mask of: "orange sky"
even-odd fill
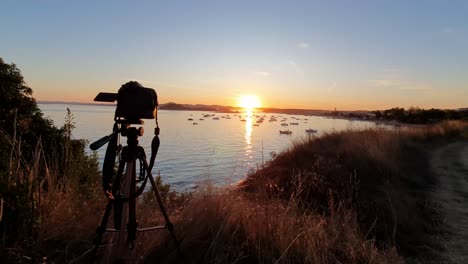
[[[392,107],[453,108],[467,107],[468,81],[468,3],[464,1],[444,1],[422,4],[417,1],[276,1],[265,3],[261,1],[195,1],[184,3],[150,1],[136,5],[131,2],[84,1],[49,3],[46,8],[41,2],[8,1],[1,6],[0,27],[3,36],[0,55],[6,62],[18,65],[38,100],[90,102],[99,91],[115,92],[125,82],[134,80],[157,90],[161,103],[171,102],[197,104],[235,105],[237,97],[242,94],[258,95],[264,107],[349,110],[366,109],[384,109]],[[137,14],[138,19],[124,19],[130,14]]]

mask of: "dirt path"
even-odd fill
[[[448,237],[445,242],[446,252],[443,253],[448,260],[454,263],[468,263],[468,142],[457,142],[438,148],[432,153],[431,162],[431,169],[435,174],[440,184],[433,192],[433,199],[437,204],[440,210],[443,220],[444,231],[448,233]]]

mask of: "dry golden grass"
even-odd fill
[[[188,203],[185,197],[179,201],[177,197],[168,196],[170,216],[174,223],[183,254],[182,259],[176,252],[173,241],[166,231],[139,234],[138,245],[134,252],[134,262],[158,263],[403,263],[401,255],[415,257],[438,245],[430,239],[430,232],[436,224],[430,219],[437,219],[427,199],[427,191],[435,181],[427,170],[426,150],[432,145],[445,140],[467,138],[467,124],[459,122],[446,122],[438,125],[403,128],[394,131],[375,129],[332,133],[296,144],[249,176],[237,189],[206,188],[193,195]],[[92,239],[106,203],[97,186],[89,186],[90,193],[84,193],[78,182],[72,181],[61,188],[55,188],[53,182],[57,177],[52,175],[46,192],[37,193],[41,212],[40,233],[34,243],[26,248],[17,248],[17,257],[30,256],[37,260],[44,256],[55,262],[65,262],[75,259],[92,246]],[[162,223],[162,219],[152,200],[141,201],[138,211],[140,226]],[[80,263],[87,263],[87,258]]]
[[[293,199],[286,204],[278,200],[273,200],[234,191],[223,190],[218,193],[212,191],[205,193],[198,193],[176,221],[176,232],[182,242],[181,247],[183,254],[183,259],[177,254],[169,237],[162,237],[162,241],[158,239],[154,242],[154,248],[147,258],[148,263],[398,263],[402,261],[394,249],[379,250],[372,240],[367,240],[360,231],[353,212],[330,200],[332,210],[326,215],[305,212],[300,210]]]
[[[371,129],[330,133],[318,138],[313,138],[297,144],[278,156],[264,167],[247,177],[241,187],[246,191],[286,201],[292,197],[296,199],[301,208],[326,215],[330,209],[329,202],[330,196],[344,206],[357,213],[360,229],[368,233],[369,237],[377,240],[381,247],[396,246],[401,254],[408,256],[414,256],[422,253],[432,257],[431,251],[438,246],[436,241],[432,241],[430,232],[437,223],[437,218],[428,198],[428,191],[436,182],[428,169],[428,153],[431,146],[449,140],[458,140],[466,136],[467,123],[459,122],[446,122],[431,126],[406,127],[395,130]]]

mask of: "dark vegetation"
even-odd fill
[[[431,124],[439,122],[445,120],[468,120],[468,109],[449,110],[435,109],[421,109],[416,107],[412,107],[406,110],[404,108],[400,108],[396,107],[398,108],[394,108],[382,111],[375,111],[374,113],[376,119],[391,120],[395,120],[403,123],[420,124]]]
[[[413,259],[417,262],[440,261],[441,242],[437,235],[441,217],[433,208],[428,194],[437,183],[428,170],[428,153],[431,148],[448,141],[466,139],[468,124],[459,122],[448,122],[440,124],[418,128],[402,128],[398,130],[370,129],[359,131],[347,131],[332,133],[298,143],[279,155],[251,174],[235,190],[203,191],[195,196],[176,218],[177,233],[182,239],[182,248],[190,257],[192,263],[399,263],[406,259]],[[169,263],[180,262],[170,244],[170,239],[153,239],[154,245],[148,259],[154,262]]]
[[[60,216],[69,217],[80,213],[78,208],[91,199],[98,193],[99,175],[98,163],[95,156],[86,155],[84,151],[85,144],[84,140],[76,140],[71,138],[71,131],[73,127],[73,115],[69,112],[64,126],[60,128],[55,127],[50,120],[44,118],[32,96],[32,89],[26,85],[19,69],[13,64],[7,64],[0,57],[0,195],[1,204],[0,221],[0,242],[1,248],[0,259],[5,260],[13,258],[23,250],[29,250],[40,246],[38,242],[43,240],[53,232],[57,232],[65,226],[73,223],[73,218],[64,219]],[[61,225],[54,226],[56,221],[62,221]],[[77,210],[69,214],[65,212],[69,210]],[[63,233],[59,236],[72,235]]]
[[[266,166],[248,177],[242,185],[243,190],[254,193],[263,193],[265,196],[287,201],[293,197],[301,209],[328,216],[335,205],[339,205],[356,213],[356,222],[358,229],[365,232],[366,237],[375,239],[379,249],[394,245],[403,256],[414,257],[422,253],[430,255],[431,251],[439,246],[437,241],[431,241],[437,217],[430,204],[429,191],[436,183],[429,170],[428,143],[438,137],[448,139],[452,133],[456,137],[465,129],[453,124],[442,130],[430,132],[426,131],[396,133],[388,130],[371,130],[333,133],[298,144],[287,151],[279,155]]]
[[[467,124],[462,122],[445,122],[437,125],[391,130],[374,129],[338,132],[299,142],[250,174],[238,187],[218,189],[208,185],[192,195],[182,195],[171,192],[169,186],[158,182],[181,244],[183,258],[178,256],[171,239],[165,231],[141,235],[133,252],[134,262],[159,263],[400,263],[406,258],[437,260],[440,243],[434,236],[439,217],[433,209],[428,197],[429,189],[437,183],[428,170],[428,151],[433,145],[467,137]],[[88,263],[90,259],[82,255],[92,247],[92,240],[106,203],[100,187],[100,177],[96,157],[86,155],[84,151],[85,142],[72,139],[73,115],[69,111],[64,127],[58,129],[42,116],[32,97],[32,90],[26,86],[17,66],[0,61],[0,142],[0,196],[3,206],[0,222],[1,247],[0,252],[2,261],[16,263],[64,263],[71,262]],[[162,216],[155,209],[153,195],[145,194],[139,205],[139,223],[143,226],[162,223]]]

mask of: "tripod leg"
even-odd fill
[[[135,239],[136,241],[136,236],[138,225],[136,219],[136,199],[135,195],[136,187],[136,162],[134,161],[133,160],[132,165],[131,176],[129,184],[129,191],[128,210],[128,215],[127,234],[128,232],[127,241],[129,247],[133,248],[134,244]]]
[[[94,258],[92,262],[93,262],[96,257],[97,252],[98,248],[102,242],[102,237],[106,230],[108,218],[112,209],[113,204],[113,200],[109,200],[104,213],[100,226],[97,228],[96,233],[96,237],[94,241],[95,248],[94,246],[92,257]]]
[[[126,240],[125,239],[128,211],[128,202],[124,202],[122,206],[121,218],[120,223],[120,229],[118,243],[122,245],[126,244]],[[126,198],[130,197],[131,189],[131,182],[132,176],[134,169],[134,162],[130,161],[126,162],[126,170],[123,189],[124,187],[124,197]]]
[[[166,225],[175,243],[177,250],[178,254],[182,256],[182,255],[179,242],[175,236],[174,227],[170,220],[168,215],[161,197],[156,185],[155,181],[150,171],[148,171],[148,176],[150,180],[152,187],[153,191],[155,195],[161,211],[166,223]],[[145,165],[147,165],[145,159]]]
[[[112,193],[115,197],[114,204],[114,228],[118,230],[120,230],[121,224],[122,219],[121,218],[123,201],[122,202],[121,178],[122,178],[126,163],[122,160],[121,160],[119,164],[118,170],[112,186],[113,187],[112,192]],[[126,157],[126,150],[124,150],[122,155]]]

